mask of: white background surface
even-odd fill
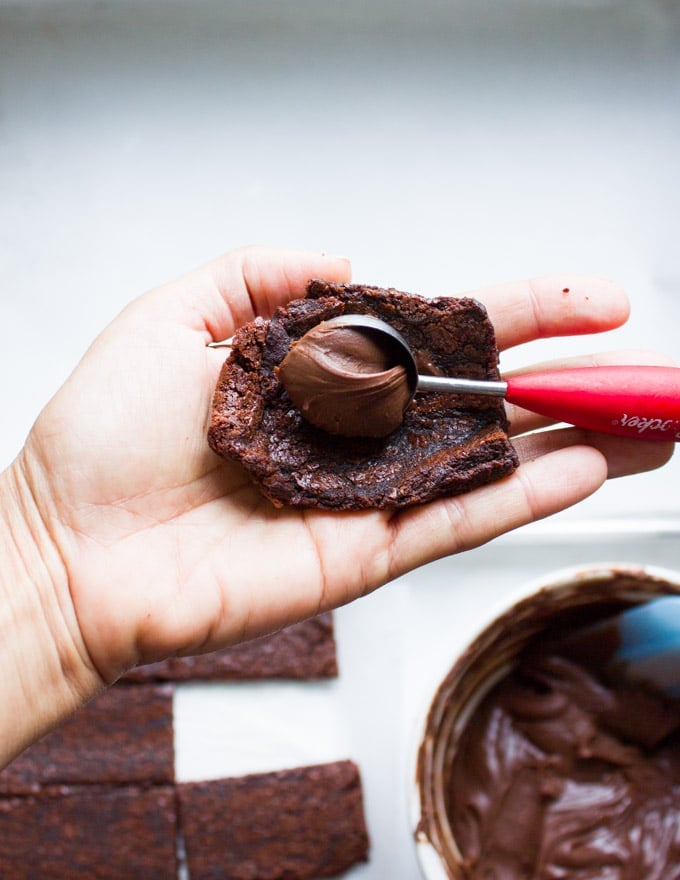
[[[322,249],[351,256],[356,280],[430,294],[457,293],[499,281],[562,271],[602,274],[626,286],[634,309],[628,326],[604,339],[551,342],[507,355],[506,367],[563,352],[620,347],[660,348],[678,357],[679,280],[680,8],[673,0],[446,0],[347,0],[193,0],[0,0],[0,411],[5,414],[0,440],[0,464],[13,459],[40,408],[66,376],[96,333],[135,295],[227,249],[252,242]],[[306,687],[281,685],[182,691],[178,700],[178,773],[186,777],[349,756],[361,762],[373,848],[372,860],[356,877],[403,880],[417,876],[404,810],[406,745],[422,676],[447,654],[447,613],[462,627],[481,601],[537,567],[605,552],[675,557],[676,538],[641,546],[632,538],[617,546],[583,544],[583,534],[559,551],[535,552],[528,542],[495,582],[503,543],[429,568],[337,614],[341,675],[339,681]],[[615,529],[638,517],[677,515],[678,458],[662,471],[617,482],[552,524],[615,518]]]

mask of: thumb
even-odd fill
[[[206,268],[217,294],[217,300],[206,325],[213,339],[223,339],[232,335],[238,327],[258,316],[269,317],[277,307],[305,294],[307,282],[314,277],[335,282],[348,282],[351,277],[351,266],[348,259],[316,252],[275,249],[251,246],[230,252],[208,264]]]
[[[258,316],[269,317],[277,307],[291,300],[305,295],[307,282],[314,277],[334,282],[348,282],[351,277],[351,266],[348,259],[321,253],[250,246],[228,252],[216,259],[142,295],[127,306],[121,317],[143,327],[147,335],[151,326],[162,327],[162,333],[167,336],[169,324],[204,334],[206,342],[227,339],[243,324]]]

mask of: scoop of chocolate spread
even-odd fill
[[[402,422],[410,396],[405,366],[395,363],[389,351],[379,343],[374,334],[354,328],[336,326],[323,321],[294,343],[279,367],[279,377],[292,401],[310,423],[330,433],[347,436],[383,437],[395,430]]]
[[[526,659],[486,697],[468,724],[449,774],[447,814],[464,863],[464,876],[473,880],[592,880],[597,877],[618,880],[680,879],[680,704],[634,684],[603,680],[599,674],[566,657],[547,654]]]

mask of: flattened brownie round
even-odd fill
[[[417,357],[420,373],[482,379],[498,379],[498,356],[493,328],[482,305],[471,298],[429,298],[376,287],[310,281],[306,296],[278,309],[270,320],[257,319],[239,330],[232,341],[231,352],[222,369],[214,395],[208,442],[215,452],[244,466],[259,489],[275,505],[344,510],[402,507],[464,492],[509,474],[517,467],[517,456],[507,436],[507,423],[503,402],[497,398],[432,392],[417,394],[405,414],[404,422],[385,438],[344,437],[332,435],[308,423],[294,405],[277,376],[277,368],[294,342],[321,321],[346,313],[371,314],[392,324],[405,338]]]

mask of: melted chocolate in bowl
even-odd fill
[[[419,748],[416,771],[417,826],[416,839],[423,873],[430,880],[551,880],[556,877],[632,880],[680,878],[680,702],[655,697],[644,687],[618,692],[618,684],[602,685],[589,663],[555,658],[555,638],[626,607],[665,594],[680,593],[680,575],[660,569],[605,565],[561,571],[527,587],[522,598],[502,613],[469,643],[441,684],[431,704]]]

